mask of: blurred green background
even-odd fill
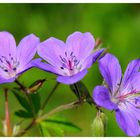
[[[42,41],[52,36],[61,39],[65,41],[68,35],[76,31],[87,32],[91,32],[96,39],[98,37],[102,39],[103,43],[103,47],[109,47],[109,52],[117,56],[124,71],[129,61],[136,58],[140,57],[140,4],[0,4],[0,29],[1,31],[5,30],[11,32],[15,37],[18,43],[20,39],[28,34],[33,33],[37,35]],[[95,116],[95,108],[87,104],[85,104],[78,108],[61,112],[59,115],[68,119],[80,127],[82,131],[78,133],[69,133],[65,136],[91,136],[91,124]],[[54,75],[45,72],[36,68],[35,68],[28,71],[21,76],[20,81],[28,86],[37,79],[48,78],[48,80],[45,84],[40,90],[40,94],[43,101],[55,83]],[[67,85],[62,85],[62,83],[51,99],[47,107],[46,106],[46,111],[56,107],[56,106],[76,100],[75,95],[72,93]],[[102,78],[99,72],[98,68],[98,64],[96,63],[89,70],[89,72],[82,81],[83,81],[88,88],[91,94],[95,86],[102,84]],[[115,120],[115,116],[113,112],[105,111],[108,117],[108,123],[106,136],[125,136],[125,135],[118,126]],[[10,105],[11,119],[14,124],[21,119],[14,116],[14,112],[20,108],[21,108],[17,101],[12,93],[9,94]],[[1,87],[0,102],[0,116],[3,120],[4,116],[4,98]],[[30,136],[38,136],[38,132],[35,128],[30,131]]]

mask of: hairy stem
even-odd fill
[[[8,89],[6,88],[4,89],[5,101],[5,114],[6,126],[7,130],[6,134],[7,132],[6,136],[12,136],[12,131],[10,119],[9,109],[8,100]]]
[[[69,109],[77,107],[81,105],[81,102],[77,101],[77,102],[68,103],[68,104],[61,105],[52,110],[46,114],[38,118],[36,121],[38,123],[46,119],[50,116],[56,113]]]
[[[43,110],[47,104],[49,100],[52,96],[55,91],[59,85],[60,83],[57,82],[47,97],[42,105],[40,110]]]

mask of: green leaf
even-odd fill
[[[32,99],[33,106],[35,110],[35,113],[39,113],[38,112],[41,106],[40,99],[40,97],[38,93],[31,93],[33,94],[29,94],[31,101]]]
[[[51,118],[41,122],[40,124],[41,124],[42,129],[44,136],[64,136],[65,132],[80,132],[81,130],[81,128],[80,128],[74,124],[66,120],[66,118],[63,118],[61,115],[61,118],[57,116],[55,116],[51,117]]]
[[[80,128],[74,124],[70,122],[66,121],[58,120],[53,120],[49,119],[45,121],[49,124],[47,125],[51,124],[49,125],[55,125],[60,127],[63,128],[63,129],[71,132],[71,131],[76,132],[80,132],[81,130],[81,128]]]
[[[84,101],[88,102],[90,104],[94,103],[93,102],[93,101],[92,97],[91,97],[89,92],[87,88],[84,84],[84,83],[80,81],[81,82],[77,82],[76,85],[78,90],[80,94],[80,99],[82,99]],[[71,90],[75,93],[78,98],[77,94],[77,92],[75,86],[75,85],[70,85]]]
[[[17,110],[19,111],[15,112],[15,115],[19,116],[17,117],[26,118],[32,118],[33,116],[32,112],[28,112],[24,110]]]
[[[14,90],[11,91],[14,93],[14,94],[16,98],[22,107],[26,110],[30,112],[31,111],[31,107],[28,102],[26,98],[22,96],[24,95],[21,95],[24,93],[20,94],[21,93]]]
[[[43,135],[46,136],[64,136],[64,131],[59,127],[54,127],[54,125],[50,125],[46,123],[48,122],[44,122],[44,121],[40,123]]]
[[[51,135],[49,131],[44,125],[44,123],[40,123],[41,131],[41,135],[48,137],[52,136]]]

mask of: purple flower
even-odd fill
[[[37,46],[37,45],[39,42],[39,38],[38,38],[34,35],[33,34],[29,35],[22,39],[18,46],[19,47],[16,47],[16,43],[14,38],[10,33],[3,31],[4,32],[0,32],[0,83],[4,83],[13,82],[18,76],[20,74],[27,70],[33,66],[31,63],[34,61],[39,61],[39,59],[31,60],[34,56],[36,52]]]
[[[136,136],[140,134],[140,128],[139,124],[140,116],[140,94],[137,93],[140,92],[140,71],[139,73],[140,65],[140,59],[138,59],[134,60],[129,63],[122,79],[122,73],[120,65],[117,59],[117,58],[110,54],[106,54],[103,58],[99,60],[99,68],[101,73],[104,78],[107,85],[108,86],[99,86],[95,87],[93,94],[93,97],[97,105],[101,106],[109,110],[115,110],[116,114],[116,120],[119,125],[119,126],[127,135],[132,136]]]
[[[90,33],[86,32],[87,33],[75,32],[69,36],[68,37],[65,44],[63,41],[62,41],[52,37],[48,39],[41,43],[40,44],[38,47],[38,54],[50,64],[44,63],[36,63],[35,65],[39,68],[43,69],[43,70],[51,72],[56,74],[57,76],[58,74],[57,81],[60,82],[67,84],[71,84],[75,83],[80,80],[86,75],[87,71],[87,70],[96,60],[104,50],[104,49],[99,50],[95,52],[93,52],[93,50],[95,45],[95,41],[93,37]]]

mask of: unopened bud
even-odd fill
[[[105,131],[104,120],[104,113],[103,113],[99,111],[98,113],[97,111],[97,114],[94,120],[93,121],[92,126],[91,124],[92,130],[92,135],[95,137],[99,137],[104,136]]]
[[[47,79],[41,79],[43,80],[38,80],[36,81],[30,86],[29,87],[27,90],[28,93],[33,93],[40,89],[43,84],[46,80]]]
[[[20,124],[19,126],[18,124],[14,126],[13,129],[13,136],[15,136],[19,133],[20,129]]]
[[[99,38],[97,38],[95,42],[95,49],[100,48],[100,47],[102,43],[101,39]]]
[[[2,123],[3,125],[3,132],[4,136],[7,136],[7,127],[5,119]]]
[[[107,117],[102,111],[100,114],[102,120],[105,126],[106,124],[107,126]]]

